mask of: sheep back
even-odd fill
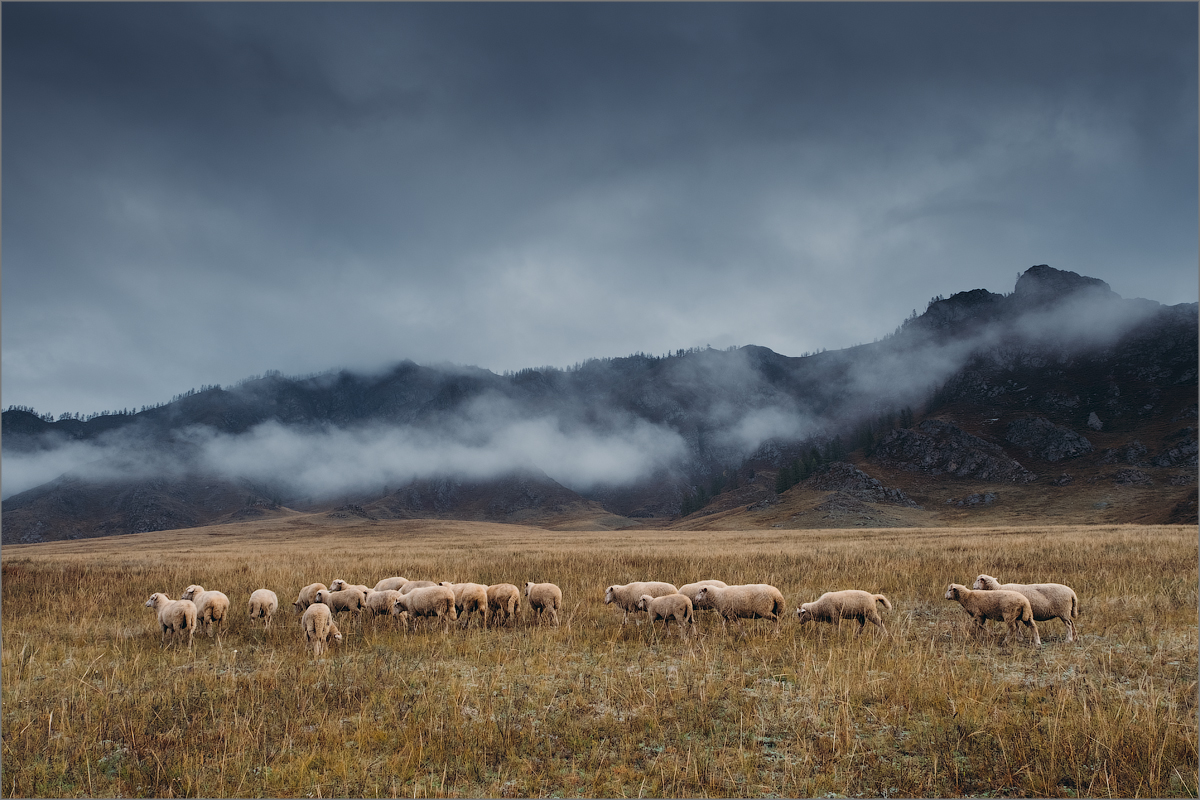
[[[775,620],[778,625],[785,608],[785,603],[782,593],[774,586],[767,584],[749,584],[726,587],[705,586],[701,588],[698,595],[701,599],[710,601],[721,615],[723,620],[764,618]]]
[[[294,611],[302,612],[315,602],[315,597],[317,592],[328,588],[322,583],[313,583],[301,589],[296,600],[293,604]]]
[[[681,593],[658,596],[642,595],[638,603],[638,609],[648,613],[651,624],[662,618],[668,627],[671,619],[675,619],[682,629],[684,623],[695,625],[693,607],[690,598]]]
[[[531,581],[526,584],[525,594],[528,599],[530,609],[541,617],[542,612],[547,613],[556,627],[559,623],[558,611],[560,610],[562,602],[562,593],[560,588],[552,583],[535,583]]]
[[[252,622],[257,619],[263,619],[265,628],[269,630],[272,618],[278,609],[278,596],[272,591],[264,588],[256,590],[250,595],[248,607],[249,618]]]
[[[859,635],[868,620],[886,631],[877,607],[878,602],[890,611],[892,607],[889,600],[883,594],[875,594],[860,590],[843,590],[823,593],[816,601],[802,604],[796,611],[801,624],[811,621],[837,623],[844,619],[856,619],[860,622]]]
[[[1079,607],[1077,595],[1071,587],[1060,583],[1020,584],[1012,583],[1002,584],[994,577],[981,573],[975,581],[973,589],[983,591],[991,591],[1002,590],[1015,591],[1023,595],[1029,600],[1034,620],[1040,622],[1056,619],[1062,620],[1067,628],[1067,641],[1074,641],[1076,633],[1074,621],[1079,615]]]
[[[493,620],[499,615],[502,624],[506,624],[511,620],[514,624],[519,621],[521,606],[520,598],[522,593],[516,586],[510,583],[500,583],[487,586],[486,592],[489,613]]]

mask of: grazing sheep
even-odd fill
[[[173,601],[164,593],[153,593],[143,606],[155,609],[162,632],[162,639],[161,646],[165,647],[168,633],[180,635],[186,630],[188,634],[188,647],[191,648],[197,620],[197,610],[195,604],[189,600],[177,600]]]
[[[264,588],[256,590],[252,593],[249,599],[249,618],[252,625],[255,619],[264,619],[264,629],[269,631],[273,615],[278,609],[278,599],[276,594],[272,591]]]
[[[450,622],[457,620],[453,591],[446,587],[434,585],[429,587],[421,587],[400,595],[393,606],[395,613],[405,610],[410,618],[425,617],[433,617],[442,618],[445,623],[445,630],[449,630]]]
[[[654,597],[647,594],[640,597],[637,606],[638,611],[647,611],[651,625],[659,619],[664,619],[664,628],[669,628],[669,624],[672,618],[676,620],[679,627],[681,638],[684,634],[684,623],[695,625],[692,602],[687,596],[680,593]]]
[[[552,583],[537,583],[528,581],[525,588],[525,595],[528,599],[530,610],[536,613],[539,624],[542,617],[542,612],[548,612],[555,627],[559,626],[558,612],[562,604],[562,593],[560,588]]]
[[[488,618],[488,608],[487,585],[467,582],[461,583],[442,582],[438,585],[450,588],[454,592],[456,612],[468,628],[470,624],[470,614],[477,611],[480,616],[482,625],[486,630]]]
[[[1022,622],[1033,630],[1033,645],[1041,645],[1040,638],[1029,600],[1018,592],[1006,590],[971,590],[961,585],[951,583],[945,594],[945,599],[957,601],[973,617],[976,633],[984,630],[986,620],[1004,621],[1009,630],[1006,639],[1017,631],[1017,622]]]
[[[711,604],[711,599],[703,606],[697,603],[697,597],[699,590],[705,586],[715,586],[721,588],[728,588],[728,585],[722,581],[709,579],[687,584],[679,588],[678,593],[685,595],[692,601],[694,611],[705,610],[715,610]]]
[[[341,591],[350,588],[356,589],[365,595],[373,590],[365,585],[355,585],[349,584],[342,579],[335,579],[328,588],[332,592]]]
[[[486,592],[488,603],[489,615],[493,622],[500,616],[500,623],[506,625],[511,621],[515,624],[520,621],[521,603],[520,599],[521,595],[520,590],[514,585],[507,582],[488,586]]]
[[[427,588],[439,585],[435,582],[426,580],[420,580],[416,581],[406,581],[400,588],[401,594],[407,594],[419,588]]]
[[[652,581],[648,582],[634,582],[623,585],[612,585],[606,588],[604,604],[615,603],[624,610],[623,625],[627,623],[630,611],[637,611],[637,605],[642,595],[648,594],[655,597],[678,593],[677,588],[672,584],[664,582]]]
[[[801,625],[810,621],[818,621],[839,624],[842,619],[857,619],[860,625],[857,635],[861,635],[867,621],[872,622],[887,634],[876,604],[881,602],[889,611],[893,607],[884,595],[858,590],[843,590],[823,593],[816,601],[802,604],[796,611]]]
[[[381,615],[390,615],[395,604],[401,593],[396,589],[386,589],[384,590],[372,590],[367,593],[364,600],[363,611],[373,619]]]
[[[405,577],[398,576],[382,579],[376,584],[373,591],[397,590],[410,581]]]
[[[302,617],[302,627],[305,632],[306,640],[313,651],[314,658],[320,656],[330,640],[340,643],[343,637],[333,620],[333,614],[329,607],[323,603],[315,602],[306,609]]]
[[[327,605],[335,615],[344,611],[348,611],[353,615],[360,615],[365,605],[365,598],[364,593],[354,588],[350,588],[339,591],[332,591],[328,589],[319,590],[314,597],[315,602]]]
[[[762,618],[775,620],[777,631],[786,605],[782,594],[776,587],[766,584],[751,584],[726,587],[705,586],[700,589],[697,596],[703,604],[711,602],[722,618],[723,627],[731,620]]]
[[[1076,634],[1073,619],[1079,616],[1078,601],[1075,591],[1068,586],[1056,583],[1030,584],[1000,584],[994,577],[984,574],[980,574],[972,587],[977,590],[992,591],[999,589],[1018,592],[1028,598],[1036,623],[1060,618],[1065,624],[1067,629],[1067,642],[1074,641]]]
[[[317,592],[328,588],[322,583],[313,583],[301,589],[297,599],[293,604],[294,610],[298,613],[302,612],[315,602],[315,596]]]
[[[212,590],[205,590],[201,585],[190,585],[181,596],[181,599],[193,601],[196,606],[198,624],[202,625],[210,639],[219,628],[223,629],[230,605],[228,597],[223,592]]]

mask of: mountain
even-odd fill
[[[209,524],[253,513],[354,513],[376,518],[427,516],[604,529],[629,525],[725,525],[904,524],[934,524],[1011,512],[1026,502],[1032,514],[1052,515],[1069,506],[1054,499],[1088,497],[1095,520],[1195,519],[1198,305],[1123,299],[1102,281],[1039,264],[1023,273],[1008,296],[976,289],[933,300],[880,342],[793,358],[759,346],[592,360],[567,370],[543,368],[502,375],[473,367],[423,366],[407,361],[376,375],[340,371],[298,379],[271,373],[228,388],[210,387],[142,412],[50,421],[24,409],[3,412],[4,475],[32,485],[4,499],[4,543]],[[860,489],[839,491],[824,476],[862,485],[848,468],[912,500],[912,505],[892,505]],[[1123,488],[1119,500],[1099,496],[1117,485]]]

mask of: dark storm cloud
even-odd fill
[[[471,363],[497,370],[699,345],[762,344],[789,355],[881,337],[930,295],[980,287],[1009,292],[1016,273],[1037,262],[1104,278],[1119,292],[1173,303],[1196,300],[1196,7],[1185,4],[854,4],[10,4],[3,6],[4,400],[55,413],[141,405],[203,383],[227,383],[272,367],[296,374],[340,366],[368,368],[403,358]]]

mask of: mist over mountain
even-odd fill
[[[1037,477],[1025,462],[1053,449],[1056,426],[1079,438],[1095,430],[1137,432],[1161,418],[1194,419],[1197,388],[1197,304],[1173,306],[1117,296],[1103,281],[1039,265],[1024,272],[1008,296],[977,289],[934,299],[882,341],[804,356],[786,356],[758,346],[591,360],[567,369],[541,368],[500,375],[475,367],[418,365],[408,360],[374,374],[341,371],[301,378],[270,374],[227,387],[206,387],[159,407],[86,419],[45,420],[30,409],[11,408],[3,413],[3,542],[204,525],[233,515],[350,507],[370,516],[416,515],[512,520],[572,513],[667,520],[739,483],[745,498],[759,503],[777,497],[784,484],[764,488],[763,474],[777,475],[816,450],[825,464],[856,453],[899,470],[941,447],[952,461],[967,446],[957,433],[916,427],[916,420],[939,416],[948,425],[1015,414],[1045,422],[1023,426],[1013,443],[993,436],[997,462],[1012,460],[1027,483]],[[1196,465],[1193,428],[1148,454],[1172,467]],[[1057,450],[1077,458],[1103,458],[1072,440]],[[129,493],[137,491],[159,512],[137,511]]]

